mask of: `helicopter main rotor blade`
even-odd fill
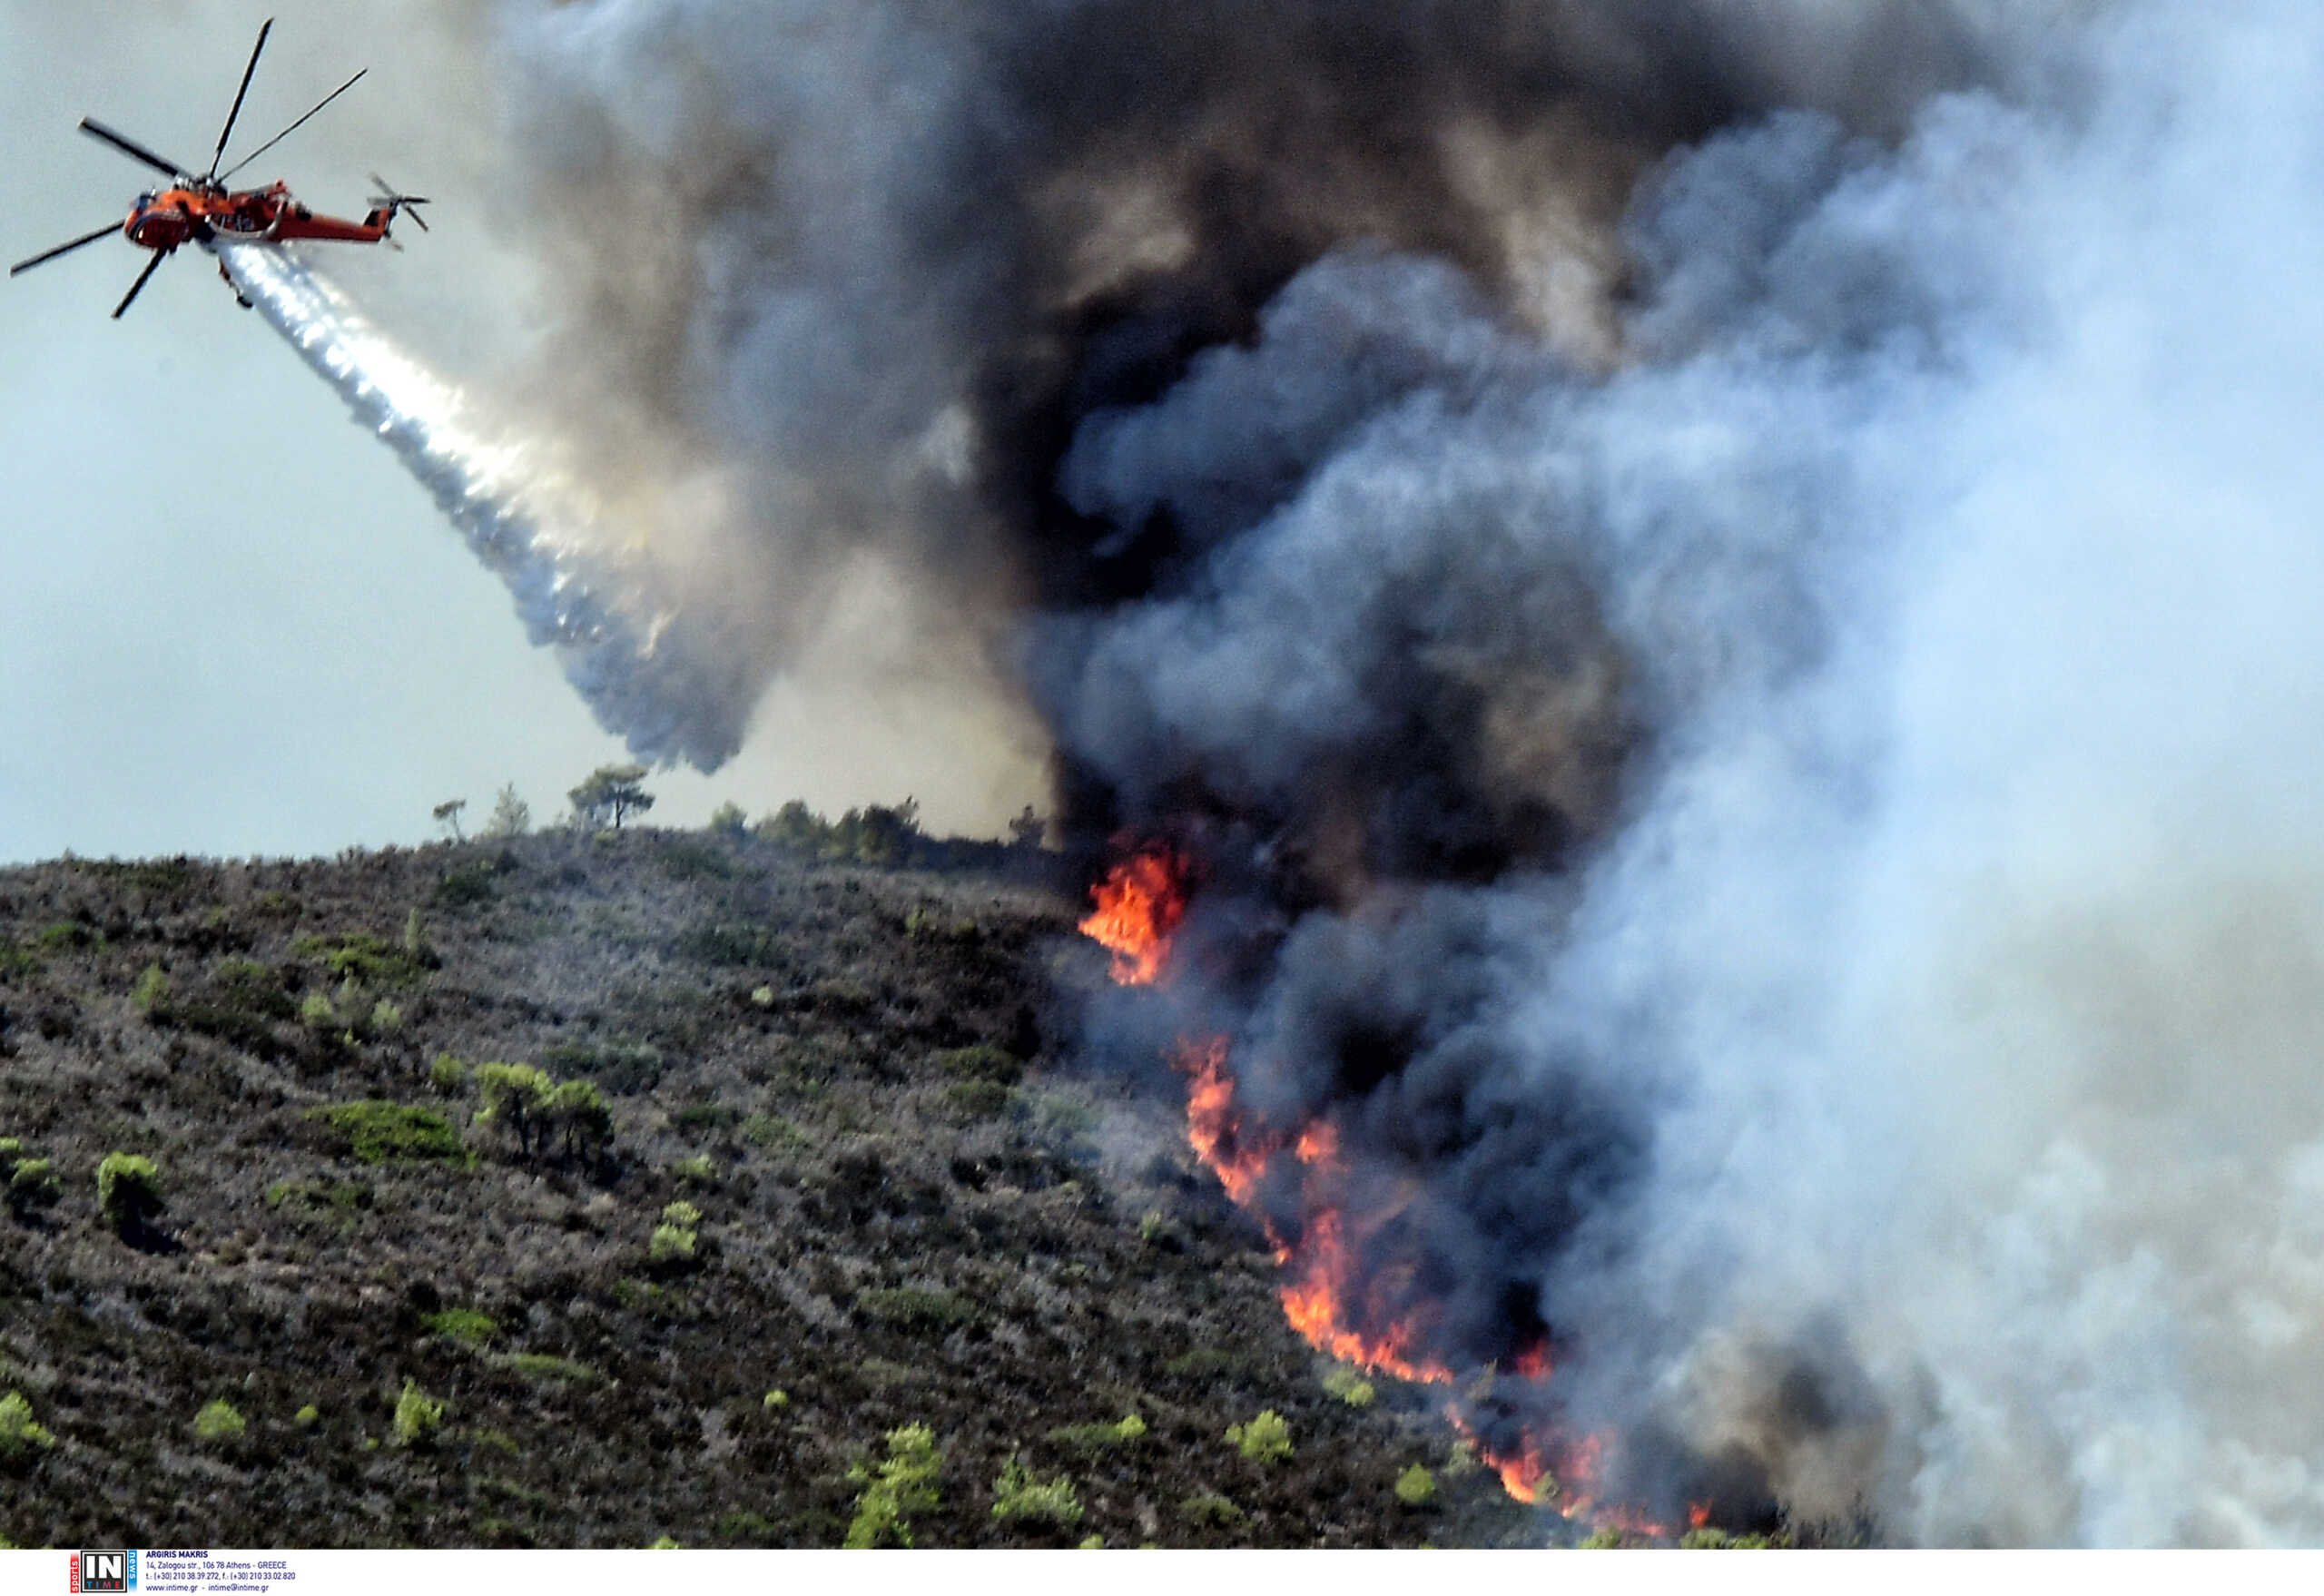
[[[190,172],[190,169],[172,163],[92,118],[84,117],[79,124],[80,130],[113,145],[124,153],[152,167],[174,180]]]
[[[123,224],[117,222],[109,223],[84,236],[18,262],[9,270],[12,277],[120,231]]]
[[[273,20],[270,18],[262,25],[231,110],[222,133],[205,181],[214,181],[224,152],[271,31]]]
[[[113,319],[119,320],[130,307],[151,278],[168,256],[157,251],[113,314]]]
[[[359,71],[309,111],[235,165],[218,176],[215,181],[222,182],[228,181],[238,172],[288,136],[366,75],[368,68]]]

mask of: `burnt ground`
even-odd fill
[[[1021,872],[883,871],[807,862],[752,836],[635,831],[345,854],[334,862],[60,862],[0,872],[0,1133],[34,1168],[0,1215],[0,1396],[19,1392],[51,1443],[0,1433],[0,1536],[18,1545],[832,1546],[844,1539],[894,1430],[927,1425],[940,1460],[931,1506],[902,1488],[903,1524],[918,1545],[1384,1546],[1537,1542],[1549,1529],[1459,1454],[1430,1394],[1382,1383],[1366,1406],[1325,1389],[1331,1369],[1284,1324],[1263,1238],[1191,1160],[1169,1091],[1076,1069],[1078,997],[1104,981],[1102,952],[1073,933],[1069,901]],[[520,1145],[504,1124],[480,1123],[476,1072],[430,1069],[440,1054],[593,1082],[612,1111],[609,1146]],[[164,1208],[125,1232],[98,1213],[96,1170],[115,1151],[152,1159]],[[996,1518],[996,1483],[1013,1456],[1041,1484],[1065,1476],[1079,1514]],[[1270,1407],[1288,1421],[1289,1460],[1246,1459],[1224,1432]],[[693,1204],[692,1250],[653,1236],[676,1202]],[[1433,1471],[1433,1500],[1408,1506],[1393,1485],[1416,1463]]]

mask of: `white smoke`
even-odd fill
[[[569,680],[604,726],[642,757],[714,768],[733,753],[741,734],[729,685],[735,664],[719,656],[724,639],[692,636],[684,612],[660,596],[657,574],[632,544],[634,533],[589,486],[574,461],[539,434],[480,416],[478,401],[421,366],[289,247],[226,243],[216,250],[239,291],[347,402],[359,422],[375,430],[428,492],[481,562],[505,582],[533,644],[556,648]]]
[[[1886,1537],[1935,1543],[2287,1542],[2324,1532],[2324,856],[2310,795],[2324,779],[2324,456],[2313,436],[2324,384],[2324,15],[2292,0],[1959,5],[1193,5],[1085,0],[1039,7],[527,0],[506,8],[516,138],[575,307],[562,350],[588,382],[749,468],[768,559],[735,605],[777,631],[812,584],[765,582],[877,547],[947,603],[1000,609],[1031,590],[1079,613],[1046,631],[1035,674],[1061,744],[1128,811],[1162,813],[1191,788],[1260,832],[1304,909],[1236,1038],[1241,1099],[1348,1116],[1355,1153],[1402,1158],[1412,1227],[1476,1288],[1447,1323],[1489,1325],[1512,1279],[1536,1291],[1575,1424],[1750,1467],[1802,1521],[1868,1514]],[[555,469],[492,474],[454,404],[292,264],[268,258],[239,280],[421,474],[617,726],[657,754],[720,748],[784,649],[700,643],[589,521],[527,491]],[[1653,170],[1614,238],[1602,201],[1706,120],[1731,124]],[[1158,402],[1133,376],[1214,343]]]
[[[1445,295],[1424,262],[1327,261],[1283,296],[1254,349],[1207,359],[1161,404],[1088,422],[1065,477],[1086,507],[1134,519],[1163,503],[1205,537],[1239,533],[1186,590],[1098,628],[1060,700],[1073,743],[1133,787],[1166,759],[1199,769],[1207,789],[1276,803],[1303,772],[1395,724],[1393,700],[1464,636],[1492,655],[1586,569],[1653,738],[1623,823],[1584,871],[1578,908],[1523,878],[1310,916],[1250,1028],[1245,1095],[1321,1106],[1334,1090],[1316,1017],[1410,1002],[1414,1060],[1358,1109],[1407,1137],[1437,1079],[1458,1074],[1471,1126],[1506,1125],[1512,1100],[1632,1104],[1647,1151],[1543,1266],[1544,1318],[1577,1347],[1565,1395],[1581,1424],[1677,1434],[1700,1458],[1748,1458],[1802,1520],[1869,1514],[1888,1537],[1934,1543],[2286,1543],[2324,1530],[2324,842],[2313,795],[2324,787],[2324,13],[2287,0],[2112,7],[2056,52],[2042,94],[1936,99],[1890,151],[1799,114],[1722,134],[1656,173],[1629,223],[1640,294],[1620,324],[1627,363],[1601,381]],[[1525,1167],[1443,1159],[1433,1177],[1474,1217],[1443,1232],[1446,1255],[1528,1233],[1523,1210],[1575,1190],[1566,1147],[1550,1133]],[[1404,957],[1425,960],[1430,991],[1393,992]]]

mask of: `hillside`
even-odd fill
[[[1425,1394],[1386,1386],[1363,1406],[1283,1322],[1263,1239],[1193,1163],[1167,1079],[1135,1084],[1076,1069],[1076,1014],[1106,963],[1051,886],[996,872],[888,872],[816,864],[751,837],[636,831],[346,854],[332,862],[62,862],[0,872],[0,1138],[12,1200],[0,1236],[0,1534],[16,1544],[837,1546],[853,1525],[922,1545],[1369,1545],[1504,1542],[1539,1531],[1461,1455]],[[140,1212],[135,1170],[114,1177],[115,1217],[99,1214],[99,1167],[116,1152],[151,1159],[161,1210]],[[1249,1459],[1225,1434],[1268,1408],[1288,1422],[1288,1460]],[[1394,1484],[1416,1463],[1434,1471],[1433,1498],[1406,1505]],[[996,1517],[996,1486],[1015,1458],[1019,1513]],[[890,1433],[925,1424],[937,1472],[908,1437],[891,1457]]]

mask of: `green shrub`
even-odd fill
[[[54,1447],[54,1434],[33,1419],[30,1404],[20,1393],[13,1390],[0,1399],[0,1464],[18,1465]]]
[[[170,989],[169,978],[157,962],[147,966],[133,987],[131,996],[133,1004],[138,1012],[152,1020],[164,1008]]]
[[[598,1045],[571,1041],[554,1044],[542,1051],[543,1061],[570,1074],[589,1077],[605,1091],[616,1094],[649,1091],[661,1079],[663,1065],[660,1050],[648,1043],[615,1040]]]
[[[1434,1498],[1436,1486],[1433,1475],[1424,1465],[1415,1463],[1400,1473],[1394,1482],[1393,1490],[1397,1500],[1407,1507],[1419,1508],[1428,1505]]]
[[[407,1377],[394,1411],[393,1426],[397,1444],[412,1449],[429,1443],[441,1425],[445,1409],[443,1402],[429,1397]]]
[[[802,1152],[812,1146],[812,1138],[792,1121],[779,1117],[760,1114],[751,1116],[743,1122],[740,1129],[743,1139],[753,1146],[771,1152],[788,1155]]]
[[[1189,1497],[1180,1502],[1180,1512],[1190,1523],[1200,1528],[1226,1529],[1238,1526],[1246,1522],[1246,1515],[1235,1502],[1221,1495],[1206,1493]]]
[[[229,1447],[241,1441],[247,1430],[246,1419],[231,1404],[222,1399],[211,1401],[199,1410],[193,1421],[193,1429],[198,1441],[209,1446]]]
[[[101,1216],[116,1230],[125,1232],[150,1220],[162,1209],[156,1166],[145,1157],[118,1151],[108,1154],[101,1162],[97,1175],[98,1206]]]
[[[573,1384],[588,1384],[599,1378],[599,1372],[591,1364],[552,1355],[533,1353],[517,1353],[494,1359],[497,1364],[535,1383],[554,1381]]]
[[[1094,1453],[1118,1450],[1134,1443],[1147,1433],[1147,1424],[1138,1414],[1132,1413],[1115,1424],[1093,1424],[1062,1426],[1049,1431],[1049,1440],[1059,1446],[1083,1453]]]
[[[425,973],[431,959],[425,948],[407,947],[368,933],[348,933],[337,936],[309,935],[296,940],[293,951],[303,957],[320,961],[333,976],[373,987],[402,987],[416,984]]]
[[[299,1018],[303,1025],[319,1032],[338,1029],[338,1021],[336,1010],[330,998],[319,991],[307,996],[300,1004]]]
[[[757,823],[753,831],[762,839],[802,852],[821,853],[829,831],[828,823],[802,801],[793,800],[783,804],[779,810]]]
[[[1679,1546],[1680,1550],[1715,1550],[1727,1548],[1729,1544],[1729,1538],[1724,1531],[1714,1526],[1701,1525],[1689,1530],[1679,1540]]]
[[[715,846],[682,838],[671,838],[665,842],[658,854],[658,862],[672,879],[681,882],[716,881],[731,878],[734,867],[723,852]]]
[[[347,1140],[352,1155],[361,1163],[375,1164],[401,1161],[466,1161],[468,1155],[454,1127],[440,1114],[428,1108],[381,1099],[365,1099],[310,1110],[310,1117],[322,1120]]]
[[[947,1108],[961,1119],[972,1121],[995,1118],[1009,1109],[1016,1095],[1014,1089],[1000,1082],[984,1079],[964,1079],[948,1082],[942,1093]]]
[[[1167,1361],[1164,1366],[1165,1373],[1175,1377],[1199,1380],[1251,1376],[1260,1372],[1259,1361],[1249,1354],[1208,1346],[1196,1346]]]
[[[777,963],[780,958],[780,943],[773,931],[763,926],[707,921],[691,928],[678,938],[677,950],[685,956],[710,965],[740,967]]]
[[[1294,1453],[1287,1424],[1274,1409],[1266,1409],[1244,1424],[1230,1425],[1226,1433],[1226,1440],[1238,1448],[1244,1457],[1252,1461],[1265,1463],[1285,1461]]]
[[[892,1289],[874,1288],[860,1293],[855,1305],[871,1318],[906,1330],[950,1330],[975,1317],[975,1309],[970,1302],[951,1293],[909,1286]]]
[[[715,1533],[720,1541],[729,1543],[772,1547],[779,1544],[781,1532],[777,1526],[762,1515],[746,1510],[736,1510],[722,1515],[717,1522]]]
[[[992,1081],[1003,1085],[1015,1085],[1022,1077],[1022,1065],[1019,1059],[1002,1049],[988,1042],[938,1053],[934,1062],[945,1073],[967,1079]]]
[[[490,865],[471,865],[449,871],[439,882],[434,892],[433,901],[440,908],[456,911],[490,902],[495,895],[492,879],[493,872]]]
[[[670,1167],[671,1173],[686,1183],[706,1187],[715,1187],[719,1177],[715,1162],[705,1153],[678,1158]]]
[[[891,1542],[907,1547],[914,1545],[909,1521],[913,1513],[933,1510],[941,1501],[936,1484],[942,1459],[927,1425],[910,1425],[887,1433],[888,1457],[876,1465],[858,1464],[849,1470],[849,1482],[863,1486],[843,1542],[847,1549],[867,1549]]]
[[[1041,1482],[1023,1467],[1018,1456],[1012,1453],[994,1483],[991,1516],[998,1521],[1030,1521],[1046,1522],[1068,1529],[1085,1515],[1069,1478],[1062,1474],[1051,1481]]]
[[[1617,1529],[1606,1528],[1596,1531],[1578,1544],[1581,1550],[1599,1551],[1619,1549],[1622,1544],[1621,1532]]]
[[[21,1216],[29,1214],[34,1208],[54,1205],[63,1193],[51,1159],[28,1157],[20,1139],[13,1138],[0,1138],[0,1185],[5,1186],[7,1200],[12,1209]]]
[[[779,1409],[786,1407],[790,1404],[791,1399],[787,1392],[780,1387],[769,1390],[765,1394],[762,1405],[767,1409]]]
[[[310,1403],[301,1406],[293,1416],[293,1423],[301,1429],[313,1429],[320,1422],[320,1411],[316,1404]]]
[[[1338,1398],[1352,1407],[1361,1408],[1368,1406],[1375,1398],[1375,1387],[1355,1370],[1345,1365],[1336,1365],[1325,1374],[1322,1383],[1326,1393]]]
[[[710,816],[707,829],[715,833],[739,838],[746,832],[748,822],[745,811],[738,804],[730,800],[722,803]]]
[[[421,1322],[429,1332],[470,1347],[481,1347],[487,1345],[499,1330],[497,1323],[487,1315],[474,1309],[456,1307],[425,1315]]]
[[[342,1182],[329,1184],[287,1180],[270,1185],[263,1196],[269,1207],[326,1217],[347,1227],[352,1227],[361,1211],[369,1208],[374,1198],[370,1188],[359,1183]]]
[[[368,1025],[371,1034],[381,1036],[392,1035],[400,1030],[404,1022],[404,1015],[400,1007],[384,997],[374,1003],[369,1016]]]
[[[654,1228],[649,1240],[649,1260],[656,1266],[675,1266],[694,1262],[698,1237],[696,1231],[665,1223]]]
[[[470,1066],[466,1061],[448,1052],[439,1052],[431,1063],[429,1070],[430,1086],[442,1097],[458,1097],[463,1095],[468,1088]]]

